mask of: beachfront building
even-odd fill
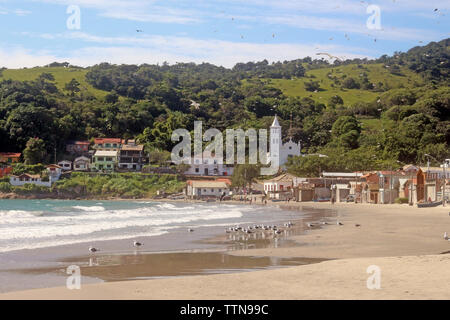
[[[361,203],[384,204],[394,203],[395,199],[399,197],[401,193],[400,190],[403,190],[403,194],[405,194],[404,188],[407,188],[409,177],[404,171],[378,171],[367,173],[362,177],[363,181],[361,185]]]
[[[0,152],[0,163],[4,163],[8,164],[17,163],[20,161],[21,153],[5,152]]]
[[[94,140],[94,144],[93,149],[97,150],[110,151],[118,151],[122,147],[123,141],[122,139],[118,138],[95,138]]]
[[[148,164],[149,158],[145,155],[144,150],[144,146],[135,144],[134,140],[129,140],[127,144],[123,144],[119,152],[119,156],[118,165],[119,169],[123,169],[137,171],[141,171],[144,165]]]
[[[216,180],[187,180],[186,186],[185,193],[187,197],[192,199],[209,198],[222,198],[230,194],[230,186],[231,182],[227,179],[220,179]]]
[[[70,154],[77,155],[81,155],[88,154],[90,142],[88,141],[70,141],[66,143],[66,152]]]
[[[90,166],[90,160],[88,157],[82,156],[76,158],[73,163],[73,170],[76,171],[88,171]]]
[[[289,137],[289,141],[283,144],[282,141],[281,130],[282,128],[279,123],[277,116],[275,116],[274,120],[270,128],[270,148],[267,157],[268,162],[275,163],[276,159],[279,159],[279,166],[282,167],[285,165],[289,158],[301,155],[301,146],[300,142],[296,143],[292,141],[292,137]]]
[[[293,181],[295,176],[287,173],[286,174],[282,174],[272,179],[266,180],[264,182],[264,190],[265,194],[269,196],[269,198],[274,199],[284,199],[293,197]]]
[[[53,182],[54,181],[60,180],[59,179],[63,171],[61,166],[55,164],[51,164],[46,166],[47,173]]]
[[[64,171],[68,171],[72,170],[72,162],[68,160],[61,160],[63,161],[59,161],[58,164],[62,169]]]
[[[92,169],[96,170],[97,171],[114,171],[118,158],[118,151],[113,151],[97,150],[94,155],[93,158],[92,165]]]
[[[10,175],[10,184],[13,186],[22,186],[26,184],[32,184],[40,186],[49,187],[51,187],[53,180],[51,176],[47,178],[43,178],[38,174],[29,174],[25,173],[18,176],[14,175]]]
[[[234,166],[221,163],[217,159],[206,152],[203,152],[202,157],[192,157],[192,163],[187,171],[184,172],[185,175],[204,176],[231,176],[234,170]]]

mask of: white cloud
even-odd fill
[[[17,9],[12,12],[18,16],[25,16],[31,14],[32,12],[28,10]]]
[[[0,51],[0,61],[6,61],[5,67],[14,68],[47,64],[53,61],[68,61],[73,64],[87,66],[102,62],[135,64],[148,63],[161,63],[165,61],[170,63],[183,62],[208,62],[227,67],[231,67],[238,62],[256,61],[266,59],[270,61],[277,61],[290,60],[310,56],[317,59],[316,53],[326,51],[340,57],[350,58],[361,57],[368,57],[355,52],[361,52],[361,48],[352,48],[333,45],[320,45],[316,44],[306,45],[284,43],[274,44],[224,41],[211,39],[202,40],[185,37],[146,36],[139,38],[111,37],[101,37],[79,32],[55,35],[54,38],[78,39],[102,45],[87,46],[64,54],[45,52],[34,52],[23,49],[4,49]],[[51,38],[45,34],[40,36],[46,38]]]

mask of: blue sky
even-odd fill
[[[317,53],[326,52],[342,58],[365,57],[376,57],[396,51],[405,51],[412,47],[448,38],[450,29],[449,16],[450,0],[379,0],[371,2],[356,0],[244,0],[166,0],[162,1],[152,0],[0,0],[0,66],[11,68],[29,67],[46,64],[53,61],[67,61],[76,65],[87,66],[102,62],[120,63],[207,62],[230,67],[238,62],[257,61],[264,59],[271,61],[288,60],[309,56],[317,58]],[[366,22],[371,15],[366,11],[369,4],[380,7],[381,29],[368,29]],[[66,22],[71,15],[66,12],[69,5],[80,7],[80,29],[69,29]]]

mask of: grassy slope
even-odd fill
[[[306,78],[300,78],[292,80],[280,79],[272,79],[268,80],[268,84],[280,89],[288,96],[310,97],[319,102],[327,104],[330,97],[337,95],[341,96],[347,106],[351,105],[358,101],[369,102],[373,100],[382,93],[358,89],[345,89],[343,90],[339,87],[331,87],[333,80],[328,78],[327,74],[331,72],[332,76],[341,78],[344,74],[359,80],[361,72],[367,72],[369,81],[375,84],[379,82],[387,83],[392,88],[397,88],[401,86],[408,87],[413,87],[418,84],[423,85],[421,77],[406,68],[401,69],[404,76],[393,75],[382,64],[364,65],[363,69],[359,68],[354,64],[345,66],[324,68],[306,71]],[[323,91],[315,92],[309,92],[305,90],[304,83],[311,80],[319,82]],[[315,78],[310,78],[312,74]]]
[[[108,93],[105,91],[99,90],[95,88],[86,81],[85,76],[89,70],[87,69],[72,68],[54,67],[34,67],[36,68],[18,69],[10,69],[4,70],[0,76],[0,81],[8,79],[22,81],[30,80],[34,80],[42,73],[51,73],[55,78],[55,83],[59,90],[64,91],[64,87],[66,83],[70,82],[72,78],[76,79],[80,84],[81,90],[86,90],[97,98],[102,98]]]
[[[351,65],[310,70],[306,72],[306,77],[291,80],[281,79],[266,79],[268,84],[280,89],[288,96],[310,97],[319,102],[327,104],[330,97],[337,95],[342,97],[345,105],[349,106],[359,101],[370,102],[377,98],[381,93],[358,89],[343,90],[339,87],[331,87],[333,80],[327,76],[330,72],[334,76],[341,78],[344,74],[348,77],[359,78],[361,73],[366,72],[371,83],[385,82],[392,88],[397,88],[401,86],[408,87],[412,87],[423,84],[421,77],[406,68],[400,69],[404,76],[392,75],[386,67],[382,64],[364,65],[362,70],[355,64]],[[0,80],[8,79],[24,81],[25,80],[35,80],[42,72],[51,73],[55,77],[55,81],[57,88],[63,91],[65,84],[74,78],[81,84],[81,88],[89,92],[98,98],[102,98],[108,93],[95,88],[86,81],[85,76],[89,69],[53,67],[54,68],[42,67],[36,67],[27,69],[10,69],[4,70],[0,76]],[[386,121],[381,119],[360,119],[363,125],[363,130],[367,130],[375,133],[381,129]],[[323,90],[316,93],[306,91],[304,87],[304,83],[311,80],[319,81],[320,85]],[[316,78],[311,78],[312,74]]]

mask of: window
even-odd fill
[[[111,157],[107,157],[106,160],[107,161],[112,161],[112,158]]]
[[[211,189],[211,192],[214,192],[214,189]]]
[[[199,173],[199,168],[195,168],[195,172],[198,173]]]
[[[217,190],[220,192],[222,192],[222,189]]]

